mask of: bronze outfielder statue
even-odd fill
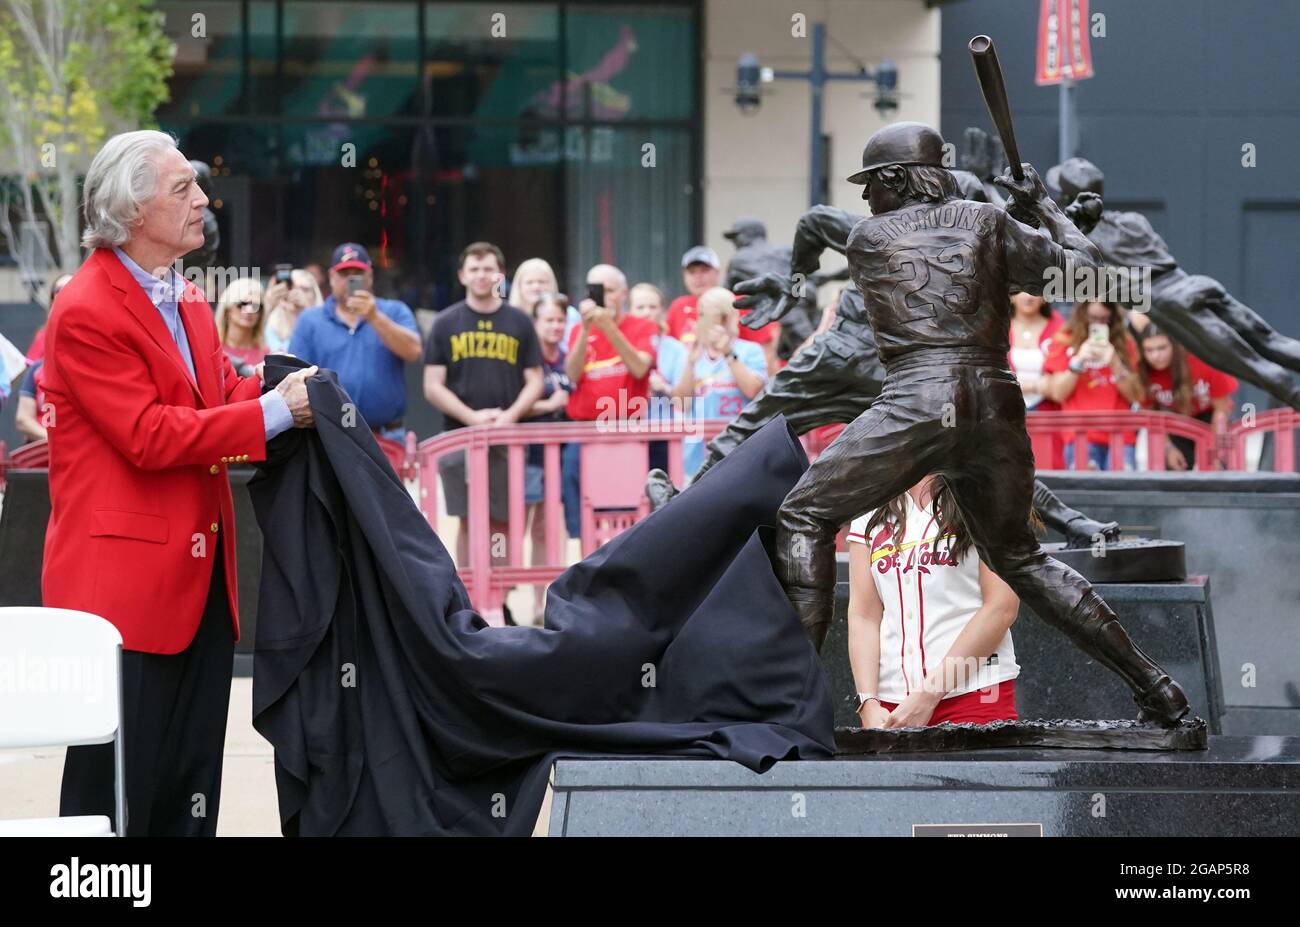
[[[1109,607],[1080,575],[1044,554],[1028,524],[1035,473],[1020,388],[1007,363],[1010,291],[1042,293],[1050,269],[1069,274],[1067,263],[1096,265],[1099,252],[1056,205],[1031,166],[1023,165],[1024,179],[998,178],[1018,208],[1041,223],[1041,231],[1019,223],[998,206],[959,199],[954,175],[942,166],[943,140],[933,128],[916,123],[896,123],[873,134],[863,152],[863,168],[849,180],[864,184],[873,215],[856,224],[846,244],[850,275],[862,297],[886,375],[881,395],[810,467],[779,509],[775,546],[777,574],[812,639],[819,648],[831,621],[836,570],[834,539],[839,526],[862,512],[880,507],[932,471],[944,477],[980,556],[1038,616],[1068,635],[1082,650],[1120,675],[1133,691],[1143,719],[1173,725],[1189,708],[1183,689],[1132,642]]]
[[[1149,267],[1151,275],[1150,318],[1201,360],[1261,388],[1286,405],[1300,410],[1300,385],[1292,374],[1300,371],[1300,341],[1281,335],[1254,311],[1227,293],[1219,282],[1207,276],[1189,274],[1179,267],[1164,241],[1141,213],[1103,210],[1094,225],[1080,224],[1108,266],[1136,272]],[[1058,202],[1073,201],[1079,193],[1103,194],[1103,174],[1091,161],[1073,157],[1050,169],[1046,179]]]

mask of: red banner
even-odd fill
[[[1040,85],[1056,84],[1065,79],[1079,80],[1093,76],[1089,39],[1088,0],[1040,0],[1040,11],[1037,50],[1036,83]]]

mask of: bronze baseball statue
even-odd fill
[[[1068,635],[1079,647],[1126,679],[1145,719],[1173,725],[1189,710],[1183,690],[1131,641],[1112,611],[1080,575],[1045,555],[1027,523],[1035,479],[1022,395],[1007,363],[1010,291],[1042,292],[1050,269],[1064,270],[1067,263],[1096,265],[1099,252],[1054,203],[1031,165],[1022,165],[1023,181],[1009,173],[998,179],[1020,211],[1038,221],[1041,232],[1024,225],[996,205],[960,200],[954,176],[942,166],[943,140],[935,130],[917,123],[896,123],[874,134],[863,151],[863,168],[849,179],[864,184],[873,215],[855,225],[847,243],[850,275],[862,297],[886,376],[880,398],[816,460],[784,502],[777,518],[777,573],[814,642],[821,644],[831,619],[835,576],[834,537],[841,524],[903,492],[928,472],[944,476],[982,559],[1011,585],[1036,614]]]

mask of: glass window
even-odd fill
[[[204,4],[199,11],[194,3],[164,0],[156,5],[164,17],[163,32],[176,46],[170,83],[171,97],[155,113],[160,120],[169,116],[202,117],[240,111],[242,82],[242,38],[241,3],[219,0]]]
[[[693,8],[661,5],[574,4],[566,7],[565,47],[568,76],[566,91],[569,118],[615,121],[626,119],[678,119],[690,117],[695,112],[696,58]]]
[[[566,244],[558,129],[483,125],[436,128],[427,136],[428,144],[419,157],[429,182],[425,201],[428,241],[428,272],[437,285],[437,307],[444,306],[464,296],[456,279],[456,260],[461,249],[471,241],[488,239],[503,249],[510,272],[527,258],[539,257],[549,261],[565,287],[563,252]]]
[[[279,255],[272,258],[269,248],[261,257],[268,263],[280,261],[325,263],[334,247],[345,241],[356,241],[366,246],[374,263],[377,281],[390,285],[398,278],[420,269],[418,235],[413,223],[418,204],[411,202],[416,176],[411,164],[417,129],[369,124],[312,124],[282,126],[275,200],[280,223],[272,232]]]
[[[627,129],[608,127],[569,127],[565,157],[567,210],[564,226],[570,250],[567,278],[583,282],[587,268],[597,263],[613,263],[625,272],[630,284],[640,281],[653,282],[669,294],[680,289],[680,255],[690,246],[696,194],[693,183],[692,132],[676,129]]]
[[[222,240],[219,263],[268,269],[280,261],[324,263],[340,241],[357,240],[371,249],[383,289],[411,294],[411,306],[442,307],[461,297],[454,260],[466,243],[483,238],[502,246],[511,270],[529,256],[549,260],[567,293],[580,292],[587,268],[600,261],[619,264],[632,281],[649,280],[672,292],[679,288],[678,257],[692,242],[699,201],[695,183],[696,43],[694,7],[684,4],[473,2],[252,0],[203,4],[205,37],[191,37],[194,11],[177,0],[163,0],[167,32],[178,45],[172,102],[158,113],[164,128],[177,135],[185,155],[211,164]]]
[[[364,119],[418,113],[418,10],[414,3],[300,2],[283,2],[280,68],[275,67],[275,17],[273,8],[254,16],[250,32],[256,65],[252,70],[253,111],[295,117]],[[270,55],[261,53],[270,44]]]
[[[557,5],[512,3],[427,3],[425,7],[427,44],[425,78],[432,117],[469,116],[498,119],[557,116],[560,85],[559,15]]]

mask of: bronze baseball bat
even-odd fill
[[[983,97],[1004,147],[1012,176],[1018,181],[1022,181],[1024,177],[1015,137],[1004,81],[993,40],[988,35],[977,35],[971,39],[968,45]]]

